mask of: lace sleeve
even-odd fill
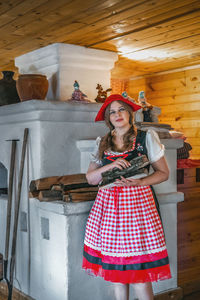
[[[101,137],[97,137],[96,142],[95,148],[93,152],[91,153],[90,154],[90,162],[94,162],[99,165],[103,165],[102,164],[101,160],[99,160],[99,146],[101,141]]]

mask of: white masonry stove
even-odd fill
[[[14,187],[15,195],[16,191],[24,127],[29,129],[29,136],[23,181],[18,232],[16,265],[14,286],[24,293],[37,300],[100,300],[110,300],[113,296],[113,284],[96,278],[89,276],[81,269],[84,232],[87,218],[93,202],[75,203],[51,202],[41,202],[34,198],[28,199],[29,181],[44,177],[86,172],[89,161],[89,153],[94,149],[96,136],[104,136],[106,129],[102,122],[94,123],[94,118],[101,105],[94,103],[88,104],[70,103],[59,101],[70,98],[74,80],[79,81],[81,90],[94,100],[96,93],[96,83],[103,82],[103,87],[108,88],[110,81],[110,71],[117,57],[115,53],[69,45],[55,44],[29,53],[16,59],[16,64],[19,68],[19,73],[38,73],[46,74],[50,80],[48,99],[52,100],[54,95],[56,101],[44,101],[33,100],[11,105],[0,107],[0,141],[1,145],[0,158],[0,188],[6,188],[9,174],[10,144],[5,140],[18,139],[17,147],[15,181]],[[177,192],[176,179],[176,149],[180,147],[182,142],[178,140],[162,140],[166,148],[166,156],[170,169],[170,179],[166,182],[155,186],[160,204],[173,278],[168,280],[153,284],[155,293],[160,293],[177,288],[177,221],[176,212],[177,202],[183,201],[183,194]],[[7,198],[7,194],[0,194],[0,253],[4,252]]]

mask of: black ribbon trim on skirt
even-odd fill
[[[96,257],[92,256],[85,251],[84,250],[83,255],[87,260],[89,262],[95,264],[101,265],[103,269],[108,270],[117,270],[121,271],[134,270],[142,270],[154,268],[166,265],[170,264],[169,263],[168,255],[167,257],[155,261],[142,263],[130,264],[121,265],[115,264],[103,263],[101,258]]]

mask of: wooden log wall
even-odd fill
[[[122,94],[123,92],[128,90],[128,88],[129,80],[125,79],[127,80],[119,79],[111,78],[111,82],[112,94]]]
[[[187,138],[186,141],[190,143],[193,148],[190,152],[190,158],[195,159],[200,159],[200,67],[188,70],[168,73],[129,80],[128,94],[137,100],[139,90],[143,90],[146,92],[147,100],[153,105],[159,106],[162,111],[159,121],[163,123],[168,123],[178,131],[182,131]],[[185,198],[184,202],[178,204],[178,286],[183,288],[184,296],[200,290],[200,226],[199,228],[200,212],[199,201],[200,189],[199,180],[197,183],[196,168],[192,169],[183,169],[185,179],[184,184],[178,184],[178,191],[184,192]]]
[[[145,90],[149,102],[153,105],[159,106],[162,111],[159,121],[163,123],[169,123],[175,130],[183,132],[187,139],[186,141],[191,144],[193,149],[190,153],[190,159],[200,159],[200,68],[199,68],[157,75],[153,75],[148,77],[129,81],[129,95],[137,99],[138,93],[141,90]]]
[[[129,80],[128,91],[129,97],[130,95],[133,99],[137,100],[138,98],[139,91],[146,91],[146,79],[142,77],[142,78],[131,80]]]
[[[189,169],[183,169],[184,173],[184,183],[178,185],[178,191],[184,192],[184,201],[178,204],[178,268],[178,286],[182,288],[184,295],[191,294],[195,292],[200,290],[200,225],[199,227],[200,215],[199,199],[200,191],[200,185],[199,178],[197,178],[197,170],[200,170],[200,169],[191,168]]]

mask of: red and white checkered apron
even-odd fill
[[[83,268],[87,270],[90,274],[101,276],[106,280],[115,282],[128,283],[154,281],[171,278],[168,258],[162,225],[154,200],[150,186],[135,186],[131,187],[115,187],[108,189],[100,189],[89,216],[86,228],[84,247]]]

